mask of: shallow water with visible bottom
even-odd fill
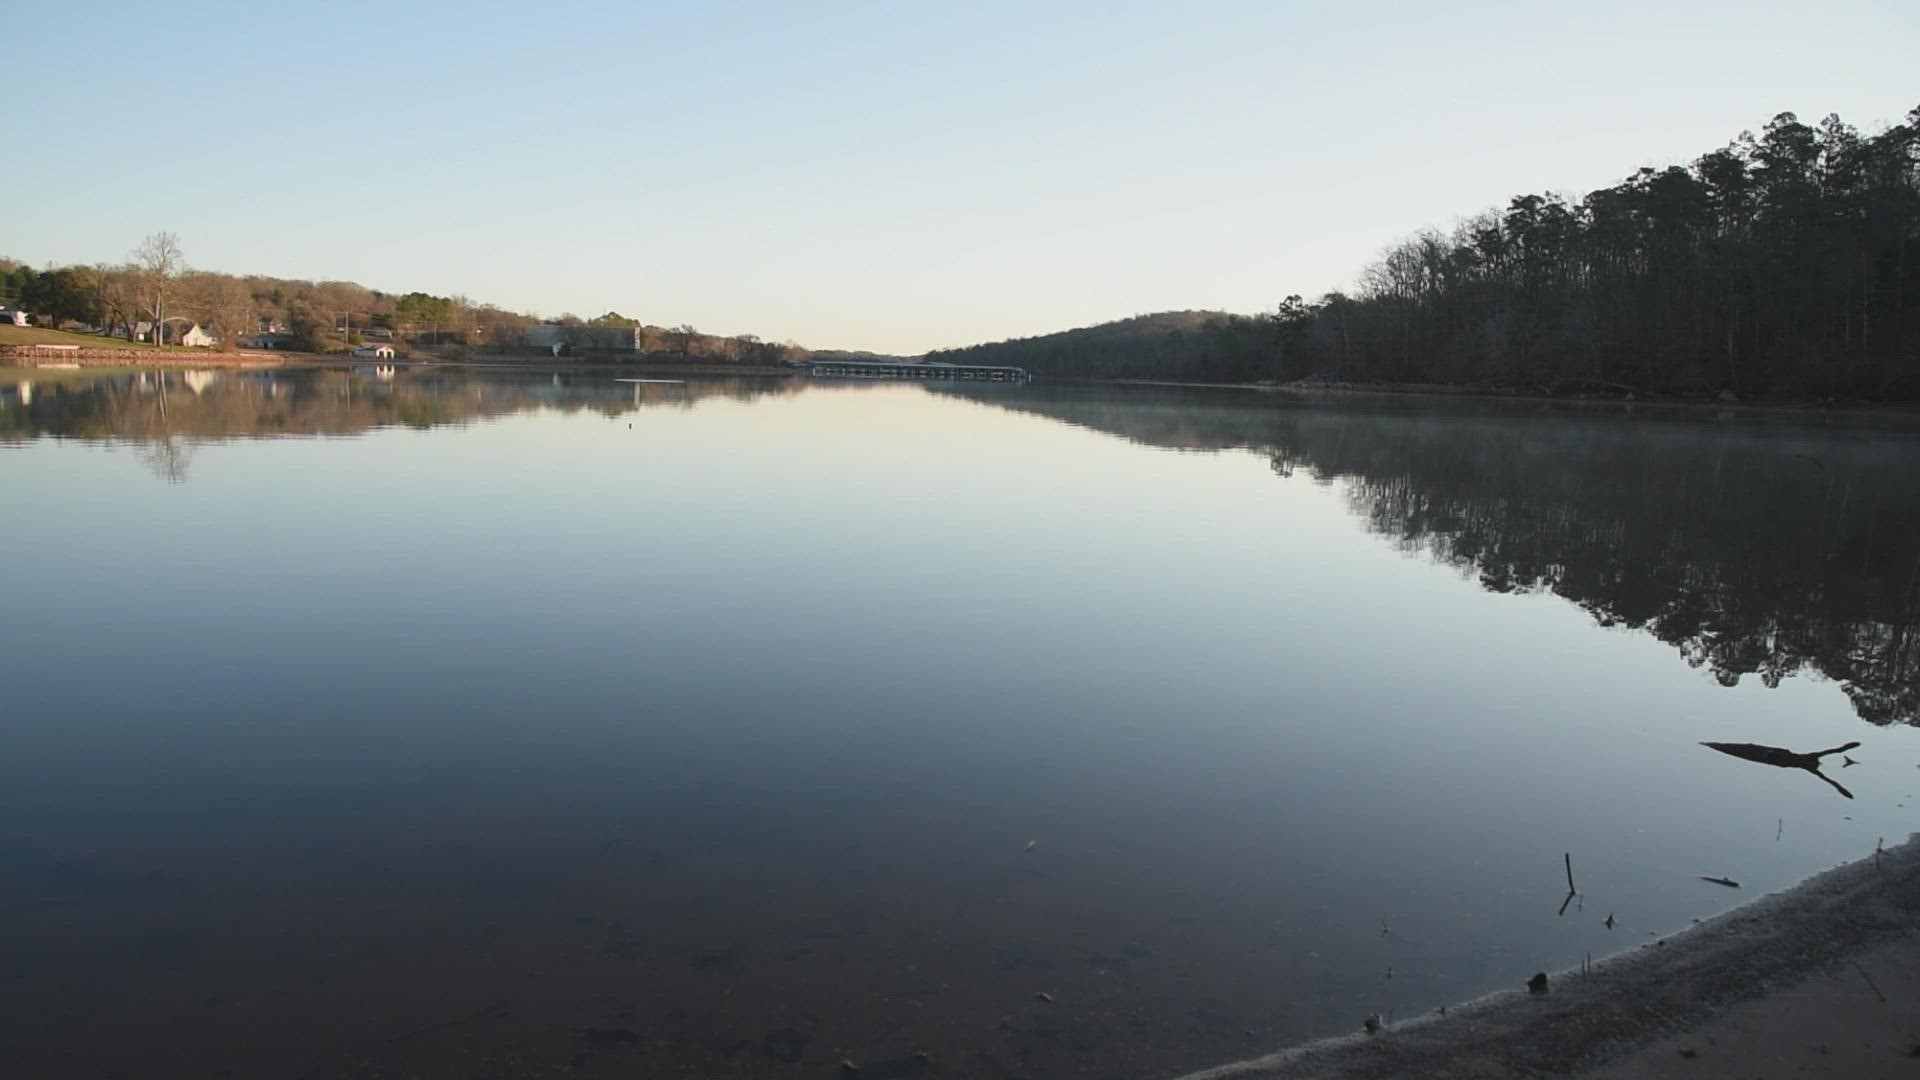
[[[0,482],[8,556],[0,638],[0,1055],[19,1076],[832,1076],[846,1059],[868,1076],[1164,1076],[1427,1010],[1622,950],[1907,836],[1920,808],[1920,439],[1910,427],[1821,417],[1120,388],[719,381],[637,385],[587,377],[402,373],[391,379],[348,372],[0,376]],[[1815,775],[1715,752],[1710,741],[1817,750],[1858,742]]]

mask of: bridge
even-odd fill
[[[1025,382],[1031,378],[1024,368],[1010,366],[899,362],[895,361],[837,359],[826,361],[813,361],[807,364],[808,374],[818,377],[913,380],[962,380],[1008,382]]]

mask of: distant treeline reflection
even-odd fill
[[[1920,447],[1916,435],[1714,420],[1702,414],[1584,416],[1565,407],[1449,404],[1437,410],[1402,401],[1344,400],[1336,406],[1276,395],[1256,399],[1201,391],[1154,393],[1041,387],[969,396],[1156,446],[1200,450],[1244,448],[1266,453],[1276,474],[1342,482],[1349,505],[1378,534],[1474,575],[1493,592],[1550,592],[1585,607],[1600,624],[1648,631],[1728,686],[1755,674],[1771,687],[1790,675],[1812,672],[1840,683],[1860,717],[1876,724],[1920,723]]]
[[[50,436],[134,443],[158,475],[183,481],[194,443],[233,438],[361,434],[382,428],[453,426],[535,410],[596,411],[612,418],[644,407],[689,408],[705,398],[727,397],[745,400],[798,388],[789,380],[714,379],[667,383],[617,383],[602,377],[467,375],[456,373],[393,373],[379,368],[374,375],[337,370],[282,372],[146,371],[95,376],[72,372],[28,372],[0,384],[0,443]]]

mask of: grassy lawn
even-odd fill
[[[0,324],[0,345],[72,345],[97,348],[153,348],[149,343],[127,341],[102,335],[86,334],[31,327],[22,327]]]

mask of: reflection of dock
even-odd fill
[[[637,407],[643,405],[646,400],[655,398],[665,392],[650,390],[643,390],[643,387],[664,386],[671,386],[683,388],[680,394],[673,396],[680,401],[686,399],[685,380],[662,378],[615,378],[615,382],[633,385],[633,405]]]
[[[1023,368],[1007,366],[924,363],[907,363],[888,361],[831,360],[813,362],[807,365],[809,374],[818,377],[918,380],[955,380],[1009,382],[1026,382],[1030,377]]]

